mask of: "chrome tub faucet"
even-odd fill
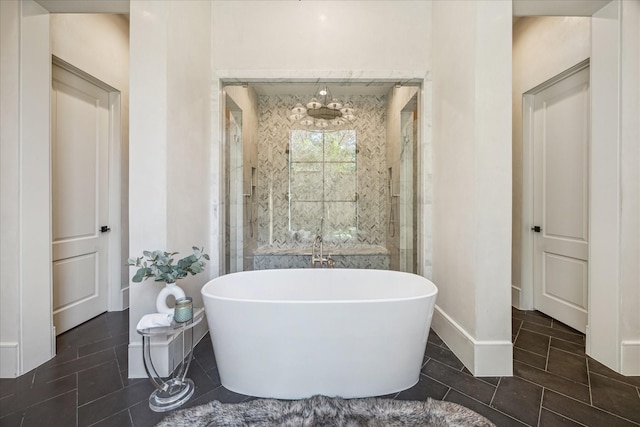
[[[312,255],[311,264],[312,268],[316,268],[318,266],[321,268],[331,268],[335,267],[335,262],[329,254],[326,258],[323,255],[323,240],[322,236],[318,234],[315,238],[313,242],[312,249]],[[319,252],[316,251],[319,250]]]

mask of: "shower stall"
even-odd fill
[[[417,192],[419,121],[419,84],[401,85],[385,82],[363,83],[354,82],[330,83],[333,93],[352,104],[358,118],[339,130],[306,129],[295,126],[289,118],[291,108],[298,103],[306,103],[319,84],[262,82],[242,85],[228,84],[223,87],[224,110],[224,187],[225,273],[261,269],[311,267],[311,252],[314,239],[321,235],[325,254],[331,256],[336,268],[364,268],[417,272],[417,253],[419,234]]]

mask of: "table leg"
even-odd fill
[[[183,353],[183,359],[178,367],[166,381],[161,378],[153,364],[150,348],[150,336],[143,336],[143,360],[145,368],[150,380],[156,389],[149,398],[149,405],[152,410],[156,412],[165,412],[177,408],[186,402],[193,394],[195,390],[195,386],[192,380],[185,378],[193,353],[193,348],[192,329],[188,329],[191,337],[186,357],[184,353],[185,349],[184,336],[185,332],[181,333]]]

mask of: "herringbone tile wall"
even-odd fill
[[[309,205],[305,203],[306,212],[293,212],[292,216],[306,219],[304,224],[296,224],[290,229],[290,208],[297,209],[296,205],[290,207],[288,199],[289,187],[289,172],[288,155],[290,122],[288,118],[289,112],[294,104],[307,102],[305,97],[285,95],[281,96],[260,96],[258,104],[259,117],[258,170],[258,246],[276,249],[308,247],[320,225],[320,219],[323,215],[321,208],[309,210]],[[358,231],[356,239],[331,243],[346,245],[385,245],[386,215],[386,163],[385,96],[353,96],[343,101],[351,101],[356,111],[357,119],[353,124],[357,134],[357,185],[358,199],[357,222]],[[323,184],[311,182],[311,186]],[[313,191],[313,187],[309,187],[309,192]]]

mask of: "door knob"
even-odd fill
[[[531,230],[535,232],[541,232],[541,230],[542,230],[540,226],[535,226],[531,227]]]
[[[104,233],[105,232],[109,232],[110,230],[111,229],[107,226],[101,226],[100,231],[100,232]]]

